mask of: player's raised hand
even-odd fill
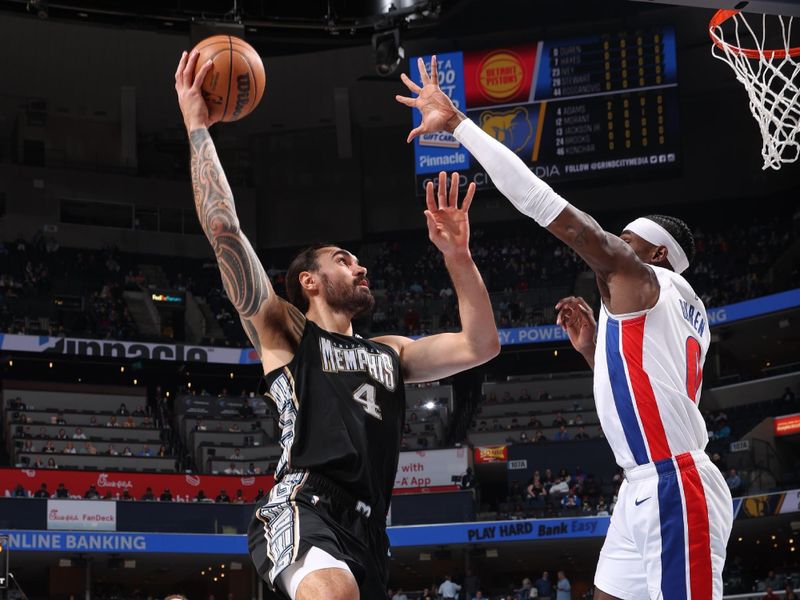
[[[561,299],[554,308],[558,311],[556,323],[566,331],[574,348],[583,355],[589,353],[593,354],[595,346],[596,324],[593,311],[582,297],[571,296]]]
[[[445,257],[461,255],[469,256],[469,239],[470,233],[468,213],[476,188],[475,184],[470,182],[460,208],[458,206],[458,191],[459,177],[458,173],[453,173],[449,193],[447,189],[447,177],[445,172],[439,172],[438,193],[434,193],[434,184],[430,181],[426,188],[426,202],[427,208],[424,212],[426,218],[430,239]]]
[[[203,80],[212,67],[212,63],[210,60],[203,64],[199,71],[195,74],[199,53],[195,51],[188,53],[184,51],[179,62],[175,75],[175,85],[179,104],[187,131],[203,127],[208,127],[217,121],[210,118],[208,108],[202,95],[201,88]]]
[[[440,88],[438,82],[438,71],[436,55],[431,58],[431,72],[429,76],[422,57],[418,59],[418,66],[423,87],[419,86],[404,74],[400,75],[402,80],[412,93],[418,94],[416,98],[397,95],[396,100],[405,105],[419,109],[422,114],[422,123],[408,134],[407,143],[421,134],[442,131],[452,132],[461,120],[465,118],[458,110],[448,96]]]

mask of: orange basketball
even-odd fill
[[[261,59],[253,47],[238,37],[227,35],[214,35],[203,40],[194,47],[199,51],[196,73],[208,59],[213,60],[213,65],[202,84],[202,93],[207,105],[212,119],[219,119],[224,122],[230,122],[238,120],[250,113],[259,103],[263,95],[265,87],[265,71]]]

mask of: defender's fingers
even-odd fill
[[[458,208],[459,175],[455,171],[451,176],[450,183],[450,187],[448,199],[448,206],[454,208]]]
[[[445,171],[441,171],[439,174],[438,183],[438,207],[441,211],[447,207],[446,184],[447,180]]]
[[[438,76],[438,62],[436,56],[437,55],[433,55],[431,61],[431,79],[434,84],[438,86],[439,81]]]
[[[413,98],[396,95],[395,98],[399,103],[403,104],[412,108],[416,106],[416,99]]]
[[[476,185],[473,181],[468,186],[466,194],[463,201],[461,210],[466,213],[468,213],[476,190]]]
[[[421,56],[418,60],[418,67],[421,79],[423,86],[428,84],[431,81],[425,65],[424,61]]]
[[[436,211],[436,206],[434,192],[434,185],[432,181],[429,181],[426,186],[426,206],[428,211],[432,213]]]
[[[407,138],[407,143],[409,143],[416,137],[423,133],[424,133],[424,124],[420,124],[420,125],[412,130],[409,134]]]
[[[401,76],[401,80],[409,89],[413,93],[419,94],[421,91],[421,87],[412,80],[404,73]]]
[[[576,297],[572,296],[567,296],[569,297],[562,298],[555,306],[555,310],[560,310],[562,306],[563,306],[574,301]]]
[[[577,297],[576,300],[579,305],[580,306],[590,312],[593,312],[591,308],[585,300],[585,299],[581,297]]]

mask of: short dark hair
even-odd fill
[[[648,215],[644,217],[659,225],[668,231],[678,243],[686,254],[689,264],[691,264],[695,256],[695,244],[693,235],[689,226],[682,220],[676,217],[664,215]]]
[[[306,313],[309,307],[309,303],[308,299],[305,295],[299,281],[299,274],[305,271],[316,271],[319,267],[317,252],[322,248],[335,246],[333,244],[323,243],[318,243],[303,249],[293,258],[286,272],[286,292],[288,301],[302,312]]]

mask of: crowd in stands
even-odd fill
[[[57,469],[61,467],[58,455],[81,455],[173,458],[176,454],[173,435],[167,421],[162,418],[154,417],[151,405],[147,402],[130,410],[123,401],[114,412],[90,414],[88,423],[83,426],[70,423],[71,414],[62,410],[52,411],[39,418],[33,407],[27,405],[19,398],[10,398],[8,402],[9,420],[13,433],[18,466]],[[83,427],[104,427],[110,429],[159,429],[161,443],[152,445],[144,443],[134,451],[129,445],[112,443],[86,434]],[[31,463],[29,454],[51,454],[50,458],[36,457]],[[48,425],[61,426],[54,435]]]
[[[510,484],[506,498],[498,507],[500,515],[510,518],[522,518],[552,516],[574,516],[609,515],[613,512],[619,489],[623,480],[623,472],[618,468],[608,485],[593,474],[583,472],[579,467],[570,473],[567,469],[563,468],[557,471],[549,468],[534,470],[525,484],[515,479]]]
[[[145,289],[156,286],[143,275],[142,263],[158,265],[167,287],[204,298],[222,331],[222,338],[208,338],[204,341],[213,345],[246,346],[248,341],[222,288],[214,260],[126,255],[110,247],[98,252],[61,248],[54,239],[39,235],[31,241],[18,240],[0,245],[0,327],[4,332],[120,339],[141,339],[122,295],[126,289]],[[588,269],[570,248],[523,222],[473,229],[471,251],[491,293],[499,328],[553,323],[553,303],[564,294],[573,293],[576,277]],[[417,335],[458,327],[456,297],[439,252],[421,235],[410,234],[394,241],[366,242],[360,249],[377,303],[370,328],[374,333],[386,331]],[[727,223],[695,229],[697,255],[688,277],[708,307],[717,306],[777,291],[768,270],[792,241],[792,220],[778,216],[751,220],[748,224]],[[284,294],[285,272],[281,267],[269,266],[268,273],[278,294]],[[273,256],[277,265],[287,263],[293,252],[289,248]]]
[[[555,578],[547,571],[543,571],[542,575],[534,581],[527,577],[522,578],[521,583],[511,583],[491,589],[475,574],[468,568],[463,578],[456,580],[448,574],[443,579],[422,590],[405,592],[402,588],[387,590],[387,600],[528,600],[532,598],[541,598],[545,600],[571,600],[572,596],[571,583],[562,569],[558,571]]]
[[[153,491],[152,487],[147,487],[144,493],[139,497],[135,497],[126,489],[121,492],[114,493],[107,491],[102,495],[95,485],[91,485],[83,492],[70,491],[63,483],[59,483],[55,490],[49,490],[46,483],[42,483],[40,487],[35,490],[25,488],[22,484],[18,484],[11,490],[6,491],[6,496],[15,498],[60,499],[79,499],[133,501],[166,502],[233,503],[239,504],[251,503],[245,500],[243,490],[238,488],[231,497],[224,489],[220,489],[216,496],[207,496],[201,488],[194,497],[186,495],[173,495],[169,488],[164,488],[160,494]],[[254,501],[257,502],[265,496],[265,491],[259,488]]]
[[[529,410],[525,416],[519,417],[511,408],[511,419],[505,424],[500,421],[500,417],[484,418],[479,417],[471,424],[471,430],[476,432],[499,431],[514,431],[515,435],[509,435],[505,440],[507,444],[522,443],[541,443],[549,441],[559,441],[582,440],[604,437],[601,429],[597,426],[588,427],[584,420],[581,402],[577,400],[572,402],[571,411],[558,411],[552,414],[537,410]],[[493,392],[488,394],[484,401],[485,405],[501,404],[508,405],[518,403],[550,400],[550,396],[546,391],[534,396],[524,388],[518,397],[514,397],[508,390],[499,397]],[[543,428],[557,428],[551,439],[543,431]]]

